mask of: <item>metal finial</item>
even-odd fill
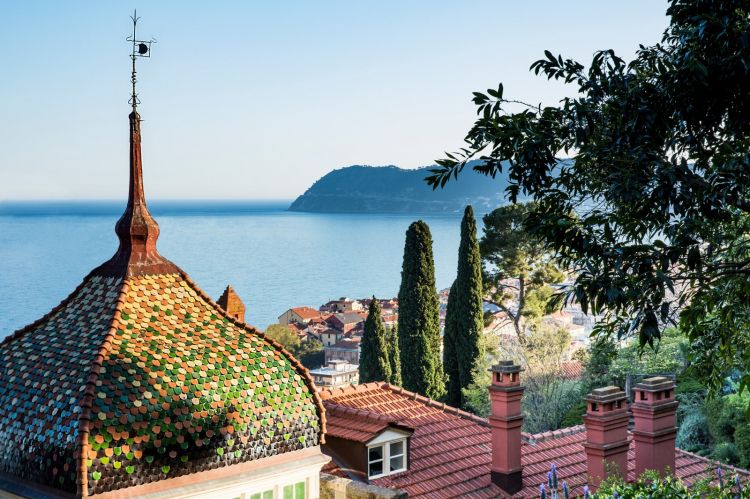
[[[140,102],[137,95],[136,88],[137,79],[136,74],[136,57],[150,57],[151,49],[151,44],[157,42],[153,38],[148,41],[138,40],[136,37],[136,32],[137,22],[141,18],[137,16],[137,11],[134,10],[134,14],[130,17],[133,23],[133,34],[126,39],[127,41],[132,42],[132,50],[131,54],[132,68],[131,76],[132,92],[129,102],[132,106],[134,113],[136,110],[137,106]]]

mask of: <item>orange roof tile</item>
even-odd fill
[[[320,317],[321,313],[319,311],[307,306],[300,307],[296,307],[289,309],[292,311],[303,319],[311,319]]]
[[[331,402],[326,405],[326,435],[334,437],[366,443],[386,429],[391,428],[398,428],[409,431],[413,429],[399,422],[397,418],[370,411],[337,404]]]
[[[581,362],[576,360],[566,361],[561,363],[560,367],[562,372],[562,376],[566,379],[572,379],[576,380],[581,378],[584,368]]]
[[[405,490],[412,497],[437,498],[470,497],[486,498],[509,497],[490,481],[490,462],[491,456],[490,429],[487,420],[385,383],[370,383],[362,385],[323,390],[320,394],[326,407],[344,406],[390,417],[414,428],[410,446],[410,466],[406,472],[372,480],[374,485]],[[586,438],[584,426],[577,427],[536,435],[525,434],[522,455],[524,488],[512,497],[539,498],[539,485],[546,482],[546,475],[552,463],[556,464],[559,480],[566,480],[571,488],[571,496],[580,494],[587,479],[586,457],[583,445]],[[678,449],[676,460],[676,474],[689,484],[712,474],[717,463]],[[630,480],[634,474],[634,451],[632,445],[629,454]],[[352,418],[348,430],[355,433],[361,428]],[[346,474],[331,464],[329,472]],[[345,467],[345,463],[335,463]],[[735,470],[746,475],[745,471]]]

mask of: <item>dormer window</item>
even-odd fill
[[[401,472],[406,471],[407,467],[407,455],[406,457],[407,441],[406,437],[399,439],[375,445],[371,445],[367,447],[368,457],[368,478],[373,479]]]

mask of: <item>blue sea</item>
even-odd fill
[[[448,288],[455,276],[460,229],[460,215],[317,214],[288,212],[289,202],[156,202],[148,206],[162,229],[158,245],[160,253],[187,271],[203,290],[216,299],[228,283],[233,286],[247,306],[246,322],[262,328],[277,321],[279,315],[291,306],[306,305],[316,307],[329,300],[343,296],[358,298],[367,296],[392,297],[398,293],[405,232],[412,220],[423,219],[429,224],[433,236],[437,287]],[[113,226],[125,207],[123,202],[11,202],[0,202],[0,338],[44,315],[70,293],[90,270],[110,258],[118,246]]]

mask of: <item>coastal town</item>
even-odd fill
[[[286,327],[296,336],[300,343],[308,342],[320,344],[324,353],[322,365],[307,365],[317,385],[330,388],[358,384],[358,370],[362,337],[372,298],[354,298],[341,297],[329,301],[315,308],[308,306],[299,306],[288,309],[278,316],[278,324]],[[575,378],[580,376],[583,367],[575,352],[589,348],[589,336],[596,320],[585,314],[575,302],[564,309],[542,317],[542,322],[557,331],[565,331],[570,338],[563,354],[562,371],[566,377]],[[509,314],[490,302],[484,301],[485,328],[482,334],[493,336],[510,351],[517,347],[518,339]],[[398,324],[398,299],[394,298],[379,299],[382,322],[386,329],[391,329]],[[439,290],[441,333],[444,328],[449,293],[449,289]],[[505,304],[511,312],[517,311],[517,302]]]

